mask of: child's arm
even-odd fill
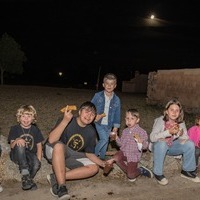
[[[15,140],[11,140],[10,143],[11,150],[13,148],[14,148],[15,145],[19,146],[24,147],[26,144],[25,140],[21,138],[16,138]]]
[[[52,144],[53,143],[59,141],[60,138],[63,132],[66,127],[70,122],[73,116],[73,114],[72,114],[70,109],[68,112],[67,108],[64,113],[64,116],[61,122],[51,131],[49,135],[48,142]]]
[[[42,159],[42,143],[41,142],[37,144],[37,157],[39,160],[40,162]]]
[[[98,165],[102,167],[105,167],[105,163],[107,163],[103,160],[102,160],[94,154],[92,153],[87,153],[85,154],[87,157],[88,158],[93,162]]]

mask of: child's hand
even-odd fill
[[[97,114],[95,120],[95,122],[99,121],[101,119],[106,116],[104,112],[103,114]]]
[[[115,160],[112,158],[108,160],[106,160],[106,164],[108,165],[112,165],[113,164]]]
[[[112,141],[117,139],[118,137],[117,132],[112,131],[112,133],[111,131],[109,135],[110,137],[111,142]]]
[[[179,131],[179,125],[178,124],[174,124],[173,126],[169,128],[169,133],[172,135],[176,135]]]
[[[20,147],[25,147],[26,143],[26,141],[25,140],[21,138],[17,138],[16,141],[16,145]]]
[[[178,136],[182,136],[183,134],[183,129],[179,129],[179,132],[177,134]]]
[[[64,114],[64,119],[69,122],[69,120],[70,122],[73,116],[72,111],[73,110],[68,110],[66,106],[66,108]]]
[[[137,143],[142,143],[143,141],[140,137],[138,133],[135,133],[133,136]]]

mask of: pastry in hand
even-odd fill
[[[65,112],[66,108],[68,110],[77,110],[77,109],[76,105],[69,105],[65,107],[60,110],[61,112]]]
[[[107,114],[103,113],[99,115],[101,115],[101,117],[105,117],[106,115]]]

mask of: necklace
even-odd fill
[[[25,129],[21,126],[23,134],[25,135],[30,133],[32,125],[30,128],[26,129]]]

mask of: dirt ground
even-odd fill
[[[104,177],[101,169],[99,174],[91,178],[83,180],[69,181],[66,183],[72,200],[98,200],[102,199],[107,200],[117,199],[122,200],[130,200],[134,199],[141,200],[167,200],[184,199],[189,200],[200,199],[199,191],[200,183],[194,183],[181,177],[180,176],[180,172],[177,170],[173,172],[165,172],[165,176],[169,179],[169,184],[166,186],[159,185],[154,178],[151,179],[143,177],[138,177],[135,183],[130,183],[123,174],[120,176],[110,176]],[[0,134],[7,136],[10,126],[16,123],[15,113],[19,106],[23,104],[32,104],[36,109],[38,113],[38,125],[44,134],[46,136],[58,117],[60,112],[60,109],[67,104],[75,104],[79,106],[82,102],[91,99],[95,91],[60,88],[37,87],[29,86],[0,86],[0,114],[1,118],[0,123]],[[38,182],[38,189],[35,191],[22,191],[20,182],[7,180],[5,176],[2,185],[4,187],[4,191],[0,195],[0,200],[51,200],[56,199],[49,193],[49,186],[47,182]],[[119,93],[122,103],[122,128],[123,126],[124,113],[127,108],[137,108],[141,114],[141,126],[146,129],[148,133],[150,132],[154,118],[159,116],[162,110],[146,105],[145,95],[136,95]]]
[[[166,174],[169,179],[169,184],[166,186],[162,186],[157,183],[155,179],[151,179],[144,177],[139,177],[134,183],[128,182],[125,177],[120,179],[116,178],[104,177],[99,178],[95,177],[89,179],[73,181],[68,182],[67,185],[69,192],[71,196],[71,200],[98,200],[102,199],[107,200],[123,200],[121,199],[130,200],[134,199],[141,200],[171,200],[180,199],[189,200],[200,199],[199,194],[200,183],[194,183],[181,177],[179,173],[174,174]],[[0,195],[0,199],[5,200],[36,200],[34,199],[43,200],[52,200],[56,198],[51,195],[49,191],[49,184],[38,184],[38,189],[35,191],[22,191],[20,182],[11,182],[9,183],[4,183],[4,191]]]

